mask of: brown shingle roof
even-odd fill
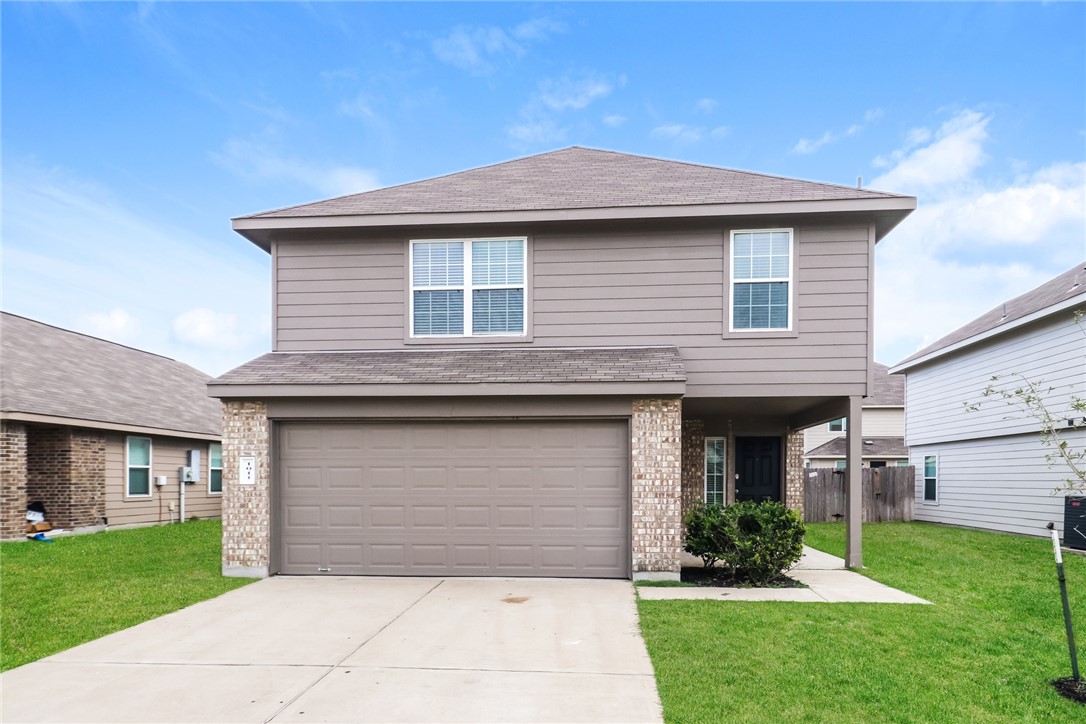
[[[406,184],[240,217],[251,219],[264,218],[546,210],[771,202],[906,198],[899,195],[832,184],[821,183],[580,147],[572,147]]]
[[[221,402],[208,397],[206,386],[209,376],[183,363],[164,357],[49,325],[5,312],[0,314],[0,336],[2,340],[2,361],[0,377],[0,408],[3,412],[52,416],[107,423],[213,435],[220,434],[222,421]]]
[[[685,382],[685,370],[675,347],[649,348],[523,349],[349,352],[319,353],[269,353],[250,361],[212,381],[212,385],[431,384],[627,382]]]
[[[864,437],[862,444],[862,457],[884,457],[895,458],[907,457],[908,451],[903,437]],[[804,457],[809,458],[832,457],[844,457],[847,451],[846,438],[842,436],[833,439],[805,453]]]
[[[890,375],[888,366],[874,362],[874,382],[873,393],[863,401],[863,406],[867,407],[874,406],[905,406],[905,377],[901,375]]]
[[[1080,263],[1067,271],[1033,290],[1000,305],[898,363],[894,366],[900,366],[1001,326],[1011,324],[1018,320],[1057,304],[1081,295],[1086,302],[1086,263]]]

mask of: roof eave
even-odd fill
[[[261,399],[307,397],[427,397],[504,396],[630,396],[643,395],[680,396],[685,394],[686,384],[684,380],[666,381],[549,383],[412,383],[352,384],[258,384],[230,383],[208,384],[209,394],[220,399]]]
[[[908,358],[889,369],[891,374],[901,373],[929,363],[957,351],[971,346],[1026,325],[1086,303],[1086,292],[1084,292],[1049,306],[1030,314],[1008,322],[954,343],[914,358]]]
[[[276,232],[287,230],[307,230],[409,226],[437,226],[479,224],[662,219],[688,219],[714,217],[864,212],[876,214],[876,241],[882,238],[916,208],[916,198],[908,195],[876,198],[833,200],[761,202],[722,204],[677,205],[564,209],[350,215],[328,216],[246,216],[233,219],[231,228],[267,252]]]

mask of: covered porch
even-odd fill
[[[861,515],[862,465],[862,433],[860,421],[863,397],[857,395],[846,397],[787,397],[731,398],[684,397],[682,408],[682,460],[681,509],[683,514],[700,501],[728,504],[743,500],[776,500],[803,514],[804,501],[803,429],[839,418],[846,418],[846,505],[845,520],[847,535],[845,566],[851,568],[862,567]]]

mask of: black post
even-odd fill
[[[1049,522],[1046,526],[1051,533],[1053,544],[1061,593],[1066,632],[1071,662],[1073,680],[1077,682],[1081,681],[1078,667],[1076,647],[1075,643],[1063,564],[1058,534],[1053,523]]]

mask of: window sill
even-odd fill
[[[754,331],[729,331],[725,330],[722,335],[724,339],[777,339],[798,338],[799,334],[798,330],[776,330]]]
[[[532,342],[532,335],[512,336],[491,336],[481,335],[477,336],[424,337],[415,337],[405,336],[404,343],[408,345],[479,345],[502,344],[523,344]]]

